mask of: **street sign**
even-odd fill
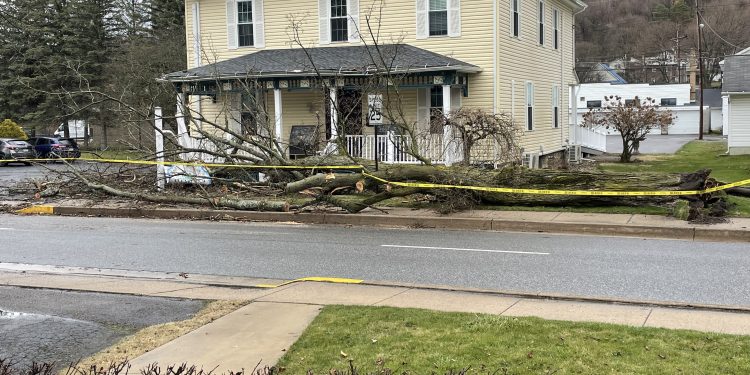
[[[368,94],[368,126],[374,126],[383,124],[382,108],[382,94]]]

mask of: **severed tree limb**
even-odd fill
[[[396,197],[402,197],[424,192],[424,189],[416,188],[405,188],[401,189],[395,189],[382,192],[359,201],[353,201],[330,195],[324,195],[319,197],[318,200],[329,203],[342,208],[350,213],[358,213],[365,209],[385,200]]]
[[[207,198],[170,195],[158,195],[139,193],[124,191],[102,184],[97,184],[90,181],[78,171],[74,168],[70,168],[71,172],[91,189],[101,191],[107,194],[136,200],[140,200],[158,203],[171,203],[194,204],[204,205],[209,204],[216,207],[229,208],[240,210],[266,211],[289,212],[289,203],[276,201],[262,200],[250,200],[221,197]]]

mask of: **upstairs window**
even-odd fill
[[[226,19],[227,41],[227,47],[231,50],[242,47],[265,48],[264,11],[264,0],[226,0]]]
[[[545,42],[545,5],[544,1],[539,1],[538,17],[539,27],[539,44],[544,46]]]
[[[429,0],[429,36],[437,36],[448,35],[448,15],[447,0]]]
[[[360,42],[359,27],[359,0],[318,0],[319,24],[319,42],[323,45],[343,42],[356,43]]]
[[[512,21],[511,19],[512,27],[512,33],[513,37],[520,37],[520,30],[521,26],[520,19],[520,0],[511,0],[511,7]]]
[[[436,36],[461,37],[461,23],[460,0],[416,0],[416,39],[425,39]]]
[[[601,108],[602,106],[602,101],[600,100],[590,100],[592,101],[587,101],[586,104],[587,108]]]
[[[675,98],[662,98],[661,101],[661,105],[664,106],[676,106],[677,104],[677,99]]]
[[[553,11],[553,35],[554,39],[553,44],[554,49],[559,49],[560,41],[560,28],[561,18],[559,10],[555,9]]]
[[[349,37],[348,29],[347,0],[331,0],[331,18],[330,16],[331,38],[331,42],[339,42],[348,41]]]
[[[636,105],[636,103],[635,99],[626,99],[625,102],[625,106],[628,107],[632,107]]]
[[[252,1],[237,1],[237,13],[238,45],[241,47],[254,46],[254,31],[253,18]]]

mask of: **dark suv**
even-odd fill
[[[24,159],[34,159],[34,154],[33,147],[27,142],[23,140],[13,139],[0,139],[0,166],[4,166],[10,163],[15,162],[23,163],[27,165],[31,164]]]
[[[28,142],[33,146],[37,158],[45,159],[56,158],[79,158],[81,155],[78,145],[73,139],[67,138],[45,137],[36,137],[28,139]]]

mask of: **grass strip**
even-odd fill
[[[211,301],[192,318],[185,320],[156,325],[144,328],[131,335],[124,338],[115,344],[90,357],[84,359],[76,366],[84,370],[94,365],[107,369],[111,363],[120,363],[126,360],[133,359],[157,348],[177,338],[214,321],[248,304],[250,301]],[[133,369],[137,373],[141,369]],[[66,373],[62,370],[61,374]]]
[[[677,330],[646,328],[594,323],[578,323],[476,314],[435,312],[426,310],[383,307],[356,307],[330,306],[325,308],[278,364],[289,374],[305,374],[309,369],[315,374],[330,374],[331,369],[348,370],[351,362],[363,374],[388,373],[386,368],[400,374],[442,374],[469,368],[468,374],[568,374],[572,373],[595,374],[674,374],[678,373],[703,374],[750,374],[750,337]]]

